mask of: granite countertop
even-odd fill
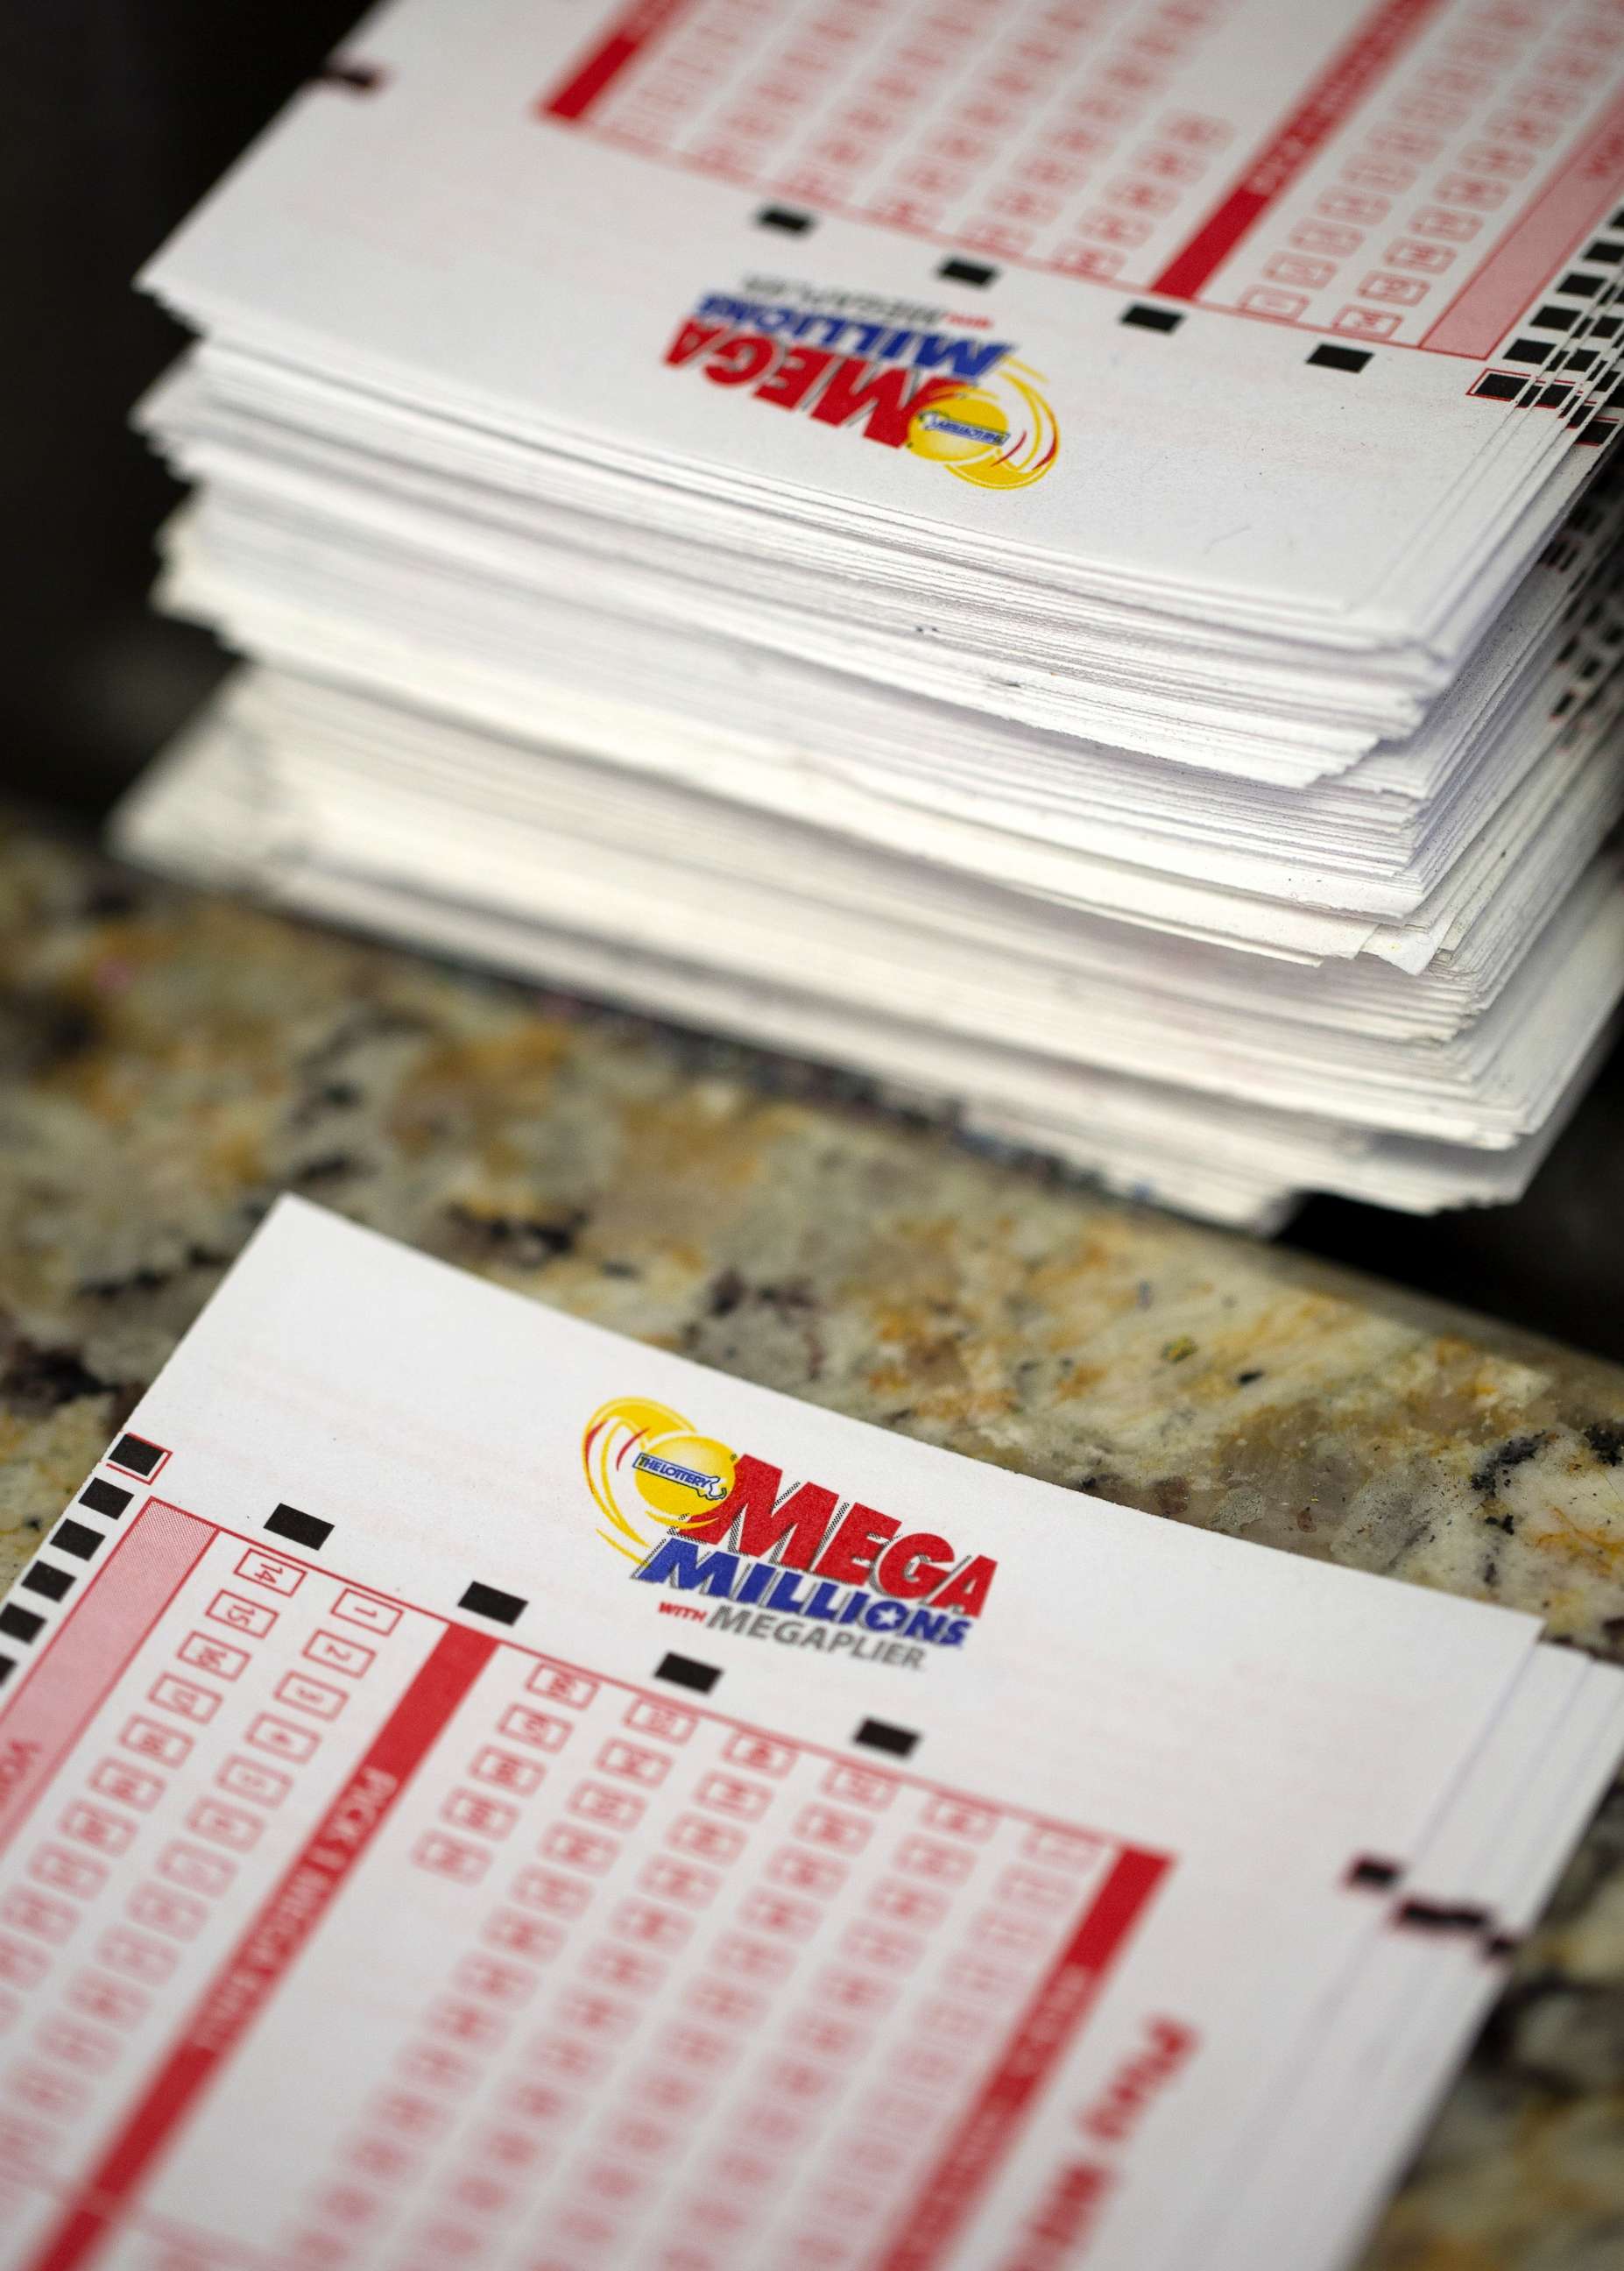
[[[0,1590],[130,1409],[278,1190],[293,1188],[398,1239],[572,1312],[763,1383],[1002,1465],[1178,1520],[1540,1612],[1558,1639],[1624,1658],[1624,1371],[1175,1218],[1121,1206],[1050,1172],[990,1157],[842,1079],[152,883],[19,822],[0,835]],[[1614,1789],[1367,2257],[1365,2271],[1617,2271],[1624,2262],[1624,1788]]]

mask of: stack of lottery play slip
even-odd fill
[[[1540,1642],[1535,1619],[1156,1519],[867,1426],[572,1320],[285,1199],[24,1572],[0,1629],[0,2250],[9,2271],[203,2264],[292,2271],[1331,2271],[1359,2245],[1601,1794],[1624,1741],[1624,1673]]]
[[[1620,491],[1606,472],[1624,379],[1624,5],[1611,0],[399,0],[373,17],[162,252],[144,279],[198,341],[144,405],[141,422],[195,492],[168,531],[163,596],[252,660],[124,809],[120,838],[137,856],[951,1098],[966,1124],[1217,1218],[1265,1225],[1310,1187],[1420,1210],[1515,1196],[1552,1141],[1603,1043],[1624,968],[1624,893],[1607,838],[1621,810]]]

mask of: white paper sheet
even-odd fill
[[[226,806],[253,808],[237,872],[304,903],[891,1076],[1126,1187],[1235,1221],[1275,1223],[1304,1188],[1424,1208],[1515,1195],[1554,1137],[1618,1001],[1624,905],[1604,843],[1624,806],[1615,728],[1624,690],[1619,482],[1593,479],[1624,408],[1624,48],[1604,0],[1020,0],[991,12],[953,0],[399,0],[374,14],[154,260],[143,280],[200,335],[139,415],[199,495],[172,534],[164,596],[283,674],[226,706],[120,825],[121,840],[189,873],[215,872]]]
[[[983,2265],[1017,2261],[1043,2213],[1079,2219],[1072,2261],[1141,2265],[1279,2073],[1317,1999],[1371,1934],[1364,1863],[1417,1856],[1534,1660],[1532,1619],[1161,1523],[893,1437],[569,1321],[287,1200],[256,1236],[26,1574],[0,1626],[9,1674],[0,1720],[0,1953],[8,2027],[0,2070],[7,2265],[489,2266]],[[1101,2112],[1149,2059],[1157,2079],[1131,2122]]]

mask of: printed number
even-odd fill
[[[486,1851],[437,1830],[421,1837],[412,1857],[425,1869],[459,1882],[475,1882],[483,1875],[491,1856]]]
[[[476,1755],[469,1770],[476,1779],[521,1796],[531,1795],[540,1787],[546,1770],[539,1761],[521,1758],[493,1746],[485,1746]]]
[[[40,1849],[30,1864],[30,1874],[47,1886],[85,1898],[92,1897],[106,1880],[107,1871],[102,1863],[53,1845]]]
[[[730,1762],[747,1768],[755,1772],[780,1777],[788,1773],[795,1762],[797,1754],[791,1746],[745,1731],[739,1731],[731,1736],[724,1747],[723,1754]]]
[[[1031,1870],[1019,1867],[1006,1872],[999,1887],[999,1897],[1013,1904],[1029,1908],[1053,1910],[1067,1906],[1075,1896],[1072,1888],[1061,1880],[1042,1876]]]
[[[348,1676],[360,1678],[374,1661],[375,1651],[361,1643],[321,1629],[307,1643],[302,1654],[311,1660]]]
[[[194,1739],[180,1731],[143,1716],[137,1716],[129,1723],[119,1739],[127,1747],[170,1768],[176,1768],[184,1763],[193,1746]]]
[[[461,1991],[506,2005],[525,2001],[536,1984],[533,1975],[519,1965],[476,1954],[464,1958],[453,1976]]]
[[[701,1906],[709,1901],[723,1880],[713,1873],[659,1855],[646,1864],[641,1880],[644,1887],[656,1896],[675,1900],[687,1906]]]
[[[515,1704],[505,1711],[499,1724],[500,1731],[531,1747],[553,1752],[561,1747],[572,1731],[572,1723]]]
[[[512,1897],[528,1906],[558,1916],[573,1917],[579,1914],[591,1897],[590,1887],[549,1869],[530,1868],[522,1873],[514,1885]]]
[[[667,1832],[667,1843],[702,1859],[720,1863],[731,1862],[743,1850],[745,1842],[744,1831],[694,1815],[686,1815],[674,1823]]]
[[[163,1675],[150,1691],[150,1699],[162,1708],[194,1722],[205,1723],[212,1717],[222,1699],[213,1692],[173,1675]]]
[[[61,1825],[63,1834],[99,1852],[114,1856],[125,1851],[135,1834],[135,1824],[106,1808],[78,1801],[70,1806],[63,1815]]]
[[[896,1990],[890,1983],[866,1974],[838,1969],[827,1974],[822,1986],[827,1999],[839,2007],[864,2013],[871,2013],[882,2008],[895,1997]]]
[[[182,1643],[178,1650],[180,1658],[192,1666],[228,1681],[234,1681],[249,1663],[247,1651],[195,1631]]]
[[[768,1875],[776,1881],[796,1890],[827,1897],[837,1891],[848,1874],[842,1862],[791,1849],[786,1849],[778,1853],[768,1865]]]
[[[516,1807],[471,1790],[460,1789],[449,1795],[441,1808],[442,1818],[456,1826],[494,1839],[505,1838],[511,1831],[518,1818]]]
[[[804,1810],[796,1825],[796,1835],[811,1843],[851,1855],[861,1850],[871,1833],[873,1824],[857,1816],[843,1813],[832,1807],[815,1804]]]
[[[1397,313],[1382,311],[1350,305],[1339,311],[1334,319],[1332,327],[1339,332],[1353,336],[1384,339],[1391,336],[1398,328],[1402,319]]]
[[[772,1794],[766,1789],[725,1774],[713,1773],[703,1777],[696,1793],[696,1802],[720,1813],[751,1821],[758,1820],[766,1812]]]
[[[1405,276],[1385,272],[1375,272],[1366,277],[1358,287],[1361,295],[1368,300],[1392,304],[1414,305],[1425,296],[1430,287],[1427,281],[1418,276]]]
[[[1413,217],[1411,226],[1419,235],[1440,237],[1453,242],[1465,242],[1480,230],[1482,223],[1479,216],[1442,207],[1428,207],[1417,212]]]
[[[1292,231],[1289,242],[1309,254],[1330,255],[1334,258],[1343,257],[1357,250],[1363,241],[1363,232],[1358,228],[1321,222],[1306,222]]]
[[[1084,1869],[1096,1865],[1104,1850],[1102,1840],[1089,1833],[1042,1824],[1034,1825],[1025,1843],[1024,1850],[1029,1858]]]
[[[1294,254],[1283,254],[1269,262],[1264,272],[1273,281],[1282,285],[1300,287],[1309,290],[1316,289],[1331,280],[1335,272],[1335,264],[1328,260],[1308,257]]]
[[[923,1837],[907,1839],[899,1851],[896,1865],[909,1873],[939,1882],[960,1883],[974,1867],[974,1856],[960,1849],[946,1846]]]
[[[555,1666],[540,1664],[525,1682],[529,1691],[575,1709],[582,1709],[591,1702],[599,1689],[597,1681],[585,1675]]]
[[[601,1771],[649,1787],[658,1786],[670,1768],[671,1761],[663,1754],[616,1738],[606,1744],[599,1755],[598,1763]]]
[[[228,1888],[235,1873],[235,1865],[228,1858],[177,1842],[167,1848],[157,1864],[159,1874],[189,1890],[216,1898]]]
[[[166,1784],[157,1776],[131,1768],[123,1761],[109,1758],[98,1766],[90,1777],[91,1786],[101,1794],[145,1812],[162,1796]]]
[[[221,1590],[215,1597],[205,1612],[211,1619],[256,1637],[264,1637],[274,1627],[279,1612],[227,1590]]]
[[[688,2004],[699,2015],[738,2027],[749,2024],[758,2016],[764,2006],[763,1997],[722,1980],[701,1979],[689,1991]]]
[[[938,1922],[947,1905],[942,1895],[893,1880],[887,1880],[876,1887],[870,1896],[870,1906],[878,1913],[899,1922],[927,1925]]]
[[[546,1832],[542,1842],[544,1849],[553,1858],[595,1875],[608,1869],[619,1850],[616,1840],[577,1828],[567,1823],[558,1823]]]
[[[693,1714],[650,1699],[639,1699],[631,1705],[626,1716],[626,1724],[671,1742],[686,1742],[697,1723]]]
[[[261,1714],[252,1722],[244,1739],[249,1744],[270,1754],[299,1763],[307,1762],[318,1748],[320,1739],[315,1731],[267,1714]]]
[[[90,1971],[78,1976],[68,1992],[68,2001],[85,2014],[105,2023],[130,2026],[139,2022],[150,2007],[149,1999],[137,1991]]]
[[[718,1969],[730,1975],[768,1980],[780,1980],[790,1968],[793,1959],[789,1949],[735,1933],[725,1938],[717,1947],[716,1959]]]
[[[26,1988],[33,1986],[48,1969],[48,1960],[41,1952],[11,1940],[0,1939],[0,1978],[15,1986]]]
[[[924,1818],[931,1827],[955,1836],[983,1842],[991,1835],[997,1825],[997,1815],[990,1809],[952,1798],[939,1797],[931,1800],[925,1809]]]
[[[263,1826],[258,1818],[241,1808],[225,1806],[210,1798],[197,1801],[188,1816],[189,1826],[200,1835],[234,1850],[247,1850],[256,1843]]]
[[[234,1795],[271,1807],[281,1802],[293,1785],[290,1775],[238,1754],[229,1759],[220,1768],[216,1778],[221,1788]]]
[[[307,1573],[297,1566],[257,1549],[250,1549],[236,1565],[236,1574],[248,1582],[285,1596],[293,1595],[303,1582]]]
[[[1239,304],[1249,311],[1282,320],[1288,320],[1301,314],[1307,305],[1307,297],[1303,293],[1285,291],[1271,287],[1257,287],[1242,294]]]
[[[293,1707],[323,1719],[333,1719],[341,1711],[348,1699],[344,1692],[294,1671],[285,1675],[274,1692],[278,1698]]]
[[[822,1912],[810,1902],[792,1900],[759,1888],[749,1895],[741,1907],[741,1921],[747,1929],[801,1939],[815,1930]]]
[[[352,1590],[346,1590],[334,1605],[330,1613],[336,1618],[353,1623],[382,1634],[392,1633],[399,1623],[401,1613],[399,1607]]]
[[[604,1784],[588,1782],[579,1786],[570,1797],[570,1811],[612,1828],[628,1829],[635,1826],[645,1809],[645,1800],[628,1792],[613,1790]]]
[[[920,1941],[905,1934],[889,1932],[861,1922],[849,1929],[845,1944],[851,1957],[886,1969],[902,1969],[910,1966],[920,1954]]]
[[[513,1910],[499,1910],[486,1924],[481,1935],[489,1944],[535,1962],[552,1958],[565,1943],[560,1929],[541,1918],[525,1916]]]
[[[1387,248],[1384,257],[1394,268],[1420,270],[1434,273],[1440,272],[1452,264],[1456,257],[1453,249],[1447,245],[1411,239],[1399,239]]]
[[[682,1946],[692,1932],[691,1920],[652,1902],[634,1899],[624,1903],[614,1919],[615,1928],[634,1941],[671,1952]]]
[[[109,1969],[125,1974],[144,1984],[158,1984],[167,1977],[176,1961],[175,1951],[139,1933],[120,1929],[107,1932],[99,1947],[100,1962]]]
[[[205,1920],[208,1913],[203,1902],[184,1894],[170,1891],[154,1883],[140,1886],[129,1900],[128,1910],[133,1921],[172,1937],[183,1940],[194,1937]]]

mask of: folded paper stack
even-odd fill
[[[951,1098],[966,1124],[1211,1217],[1265,1227],[1309,1188],[1420,1210],[1515,1196],[1554,1138],[1605,1038],[1624,970],[1624,888],[1606,839],[1621,810],[1622,489],[1605,471],[1624,391],[1624,11],[1612,0],[641,0],[630,6],[404,0],[375,15],[159,256],[145,280],[199,336],[142,408],[146,430],[197,489],[167,537],[166,603],[215,625],[252,663],[125,806],[118,832],[137,855]]]

